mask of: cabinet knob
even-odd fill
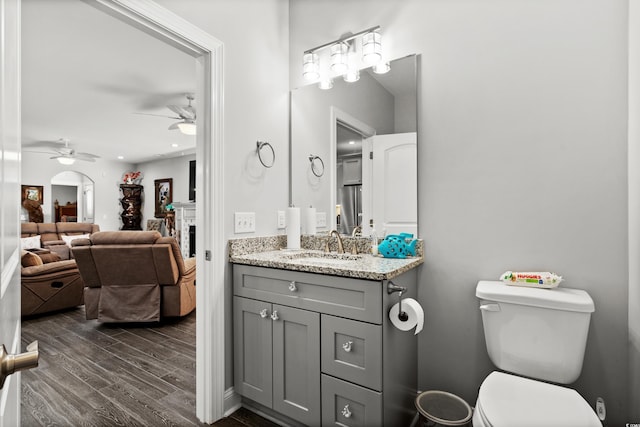
[[[289,291],[293,292],[297,291],[296,283],[295,281],[291,281],[288,288],[289,290]]]
[[[349,408],[349,404],[348,404],[346,405],[345,405],[341,412],[344,417],[346,418],[350,418],[352,414]]]
[[[352,348],[353,341],[349,341],[345,343],[342,346],[345,352],[351,352]]]
[[[261,318],[266,318],[268,315],[268,310],[266,309],[262,309],[259,314],[260,314]]]
[[[278,320],[279,318],[277,311],[278,310],[274,310],[272,314],[271,315],[271,319],[274,321]]]

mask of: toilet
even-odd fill
[[[594,302],[586,291],[566,288],[544,289],[506,285],[499,281],[480,281],[476,288],[476,296],[480,301],[486,346],[490,359],[500,371],[491,372],[481,384],[472,420],[474,427],[516,427],[520,426],[551,427],[602,427],[600,420],[589,404],[573,389],[560,385],[573,383],[581,373],[591,314],[594,310]]]

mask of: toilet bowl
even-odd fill
[[[497,281],[480,281],[476,288],[476,295],[479,299],[486,345],[490,359],[500,371],[493,371],[481,384],[472,420],[475,427],[603,427],[595,412],[578,392],[562,385],[573,383],[581,373],[591,314],[595,309],[593,301],[585,291],[567,288],[545,289],[511,286]]]
[[[603,427],[593,409],[589,405],[575,390],[564,387],[500,372],[494,371],[482,383],[476,403],[472,420],[474,427]]]

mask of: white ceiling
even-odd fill
[[[53,142],[63,138],[70,139],[70,146],[80,152],[88,152],[110,160],[117,160],[117,156],[124,156],[123,162],[136,163],[194,152],[196,138],[166,128],[177,121],[169,118],[134,114],[143,113],[176,116],[166,104],[187,105],[186,93],[195,91],[196,60],[175,48],[113,17],[81,0],[22,0],[22,126],[23,148],[29,151],[29,145],[43,141]],[[52,155],[42,154],[44,160]]]

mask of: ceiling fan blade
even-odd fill
[[[52,155],[53,154],[57,154],[56,152],[52,151],[33,150],[25,148],[23,148],[22,151],[24,152],[35,153]],[[33,147],[36,148],[40,148],[38,147]]]
[[[174,123],[168,127],[168,130],[173,130],[178,129],[178,125],[183,122],[181,121],[182,122],[178,122]]]
[[[79,159],[94,159],[99,158],[101,157],[90,153],[78,152],[77,153],[73,153],[75,154],[71,157],[75,157]]]
[[[53,151],[60,149],[62,144],[60,142],[56,141],[35,141],[37,142],[26,143],[22,145],[23,149],[35,148],[52,150]]]
[[[194,120],[196,116],[195,114],[195,110],[194,108],[190,106],[168,105],[167,104],[167,108],[168,108],[180,116],[179,118]]]
[[[160,117],[166,118],[177,119],[181,119],[181,117],[175,117],[164,115],[148,113],[135,112],[132,114],[144,115]]]
[[[85,157],[74,155],[60,155],[56,156],[50,157],[50,159],[54,159],[65,158],[77,160],[92,162],[95,162],[95,158],[91,157]]]

